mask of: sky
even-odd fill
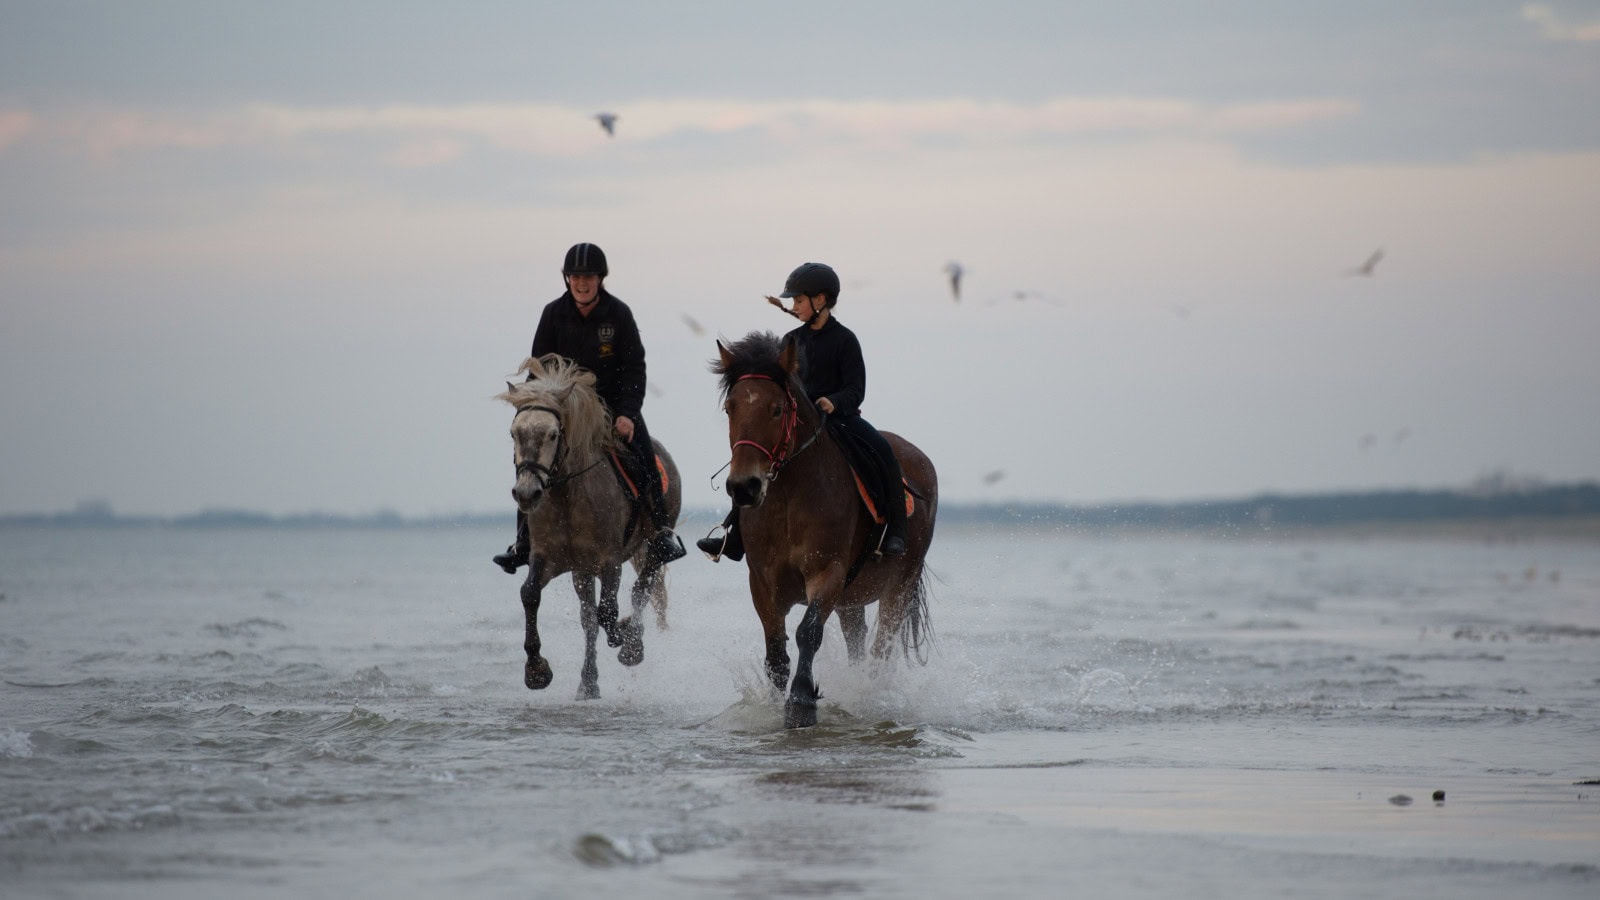
[[[511,510],[510,408],[492,398],[524,359],[542,306],[561,294],[560,259],[579,240],[601,244],[612,262],[607,287],[634,309],[649,356],[649,428],[677,457],[688,505],[719,507],[728,442],[714,375],[715,340],[794,324],[763,301],[801,261],[829,262],[844,280],[836,313],[862,340],[868,368],[866,418],[917,443],[934,460],[944,501],[1102,503],[1462,485],[1496,470],[1561,482],[1600,478],[1600,2],[1157,0],[994,2],[657,3],[0,1],[0,514],[62,511],[96,500],[129,514],[172,515],[212,508],[419,516]],[[958,301],[944,269],[954,260],[965,269]],[[1370,276],[1349,274],[1382,249]],[[593,116],[616,113],[614,137]]]

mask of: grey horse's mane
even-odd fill
[[[560,409],[565,440],[568,446],[568,459],[575,462],[591,459],[598,453],[612,449],[617,445],[611,413],[594,388],[596,381],[594,374],[561,355],[552,353],[536,358],[530,357],[517,369],[517,374],[527,373],[528,379],[519,383],[508,383],[508,389],[495,397],[519,409],[532,405],[545,405]]]

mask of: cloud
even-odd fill
[[[1358,114],[1362,107],[1352,100],[1322,98],[1218,105],[1161,97],[1066,97],[1035,104],[946,99],[911,101],[792,101],[768,103],[704,100],[666,100],[626,106],[618,141],[655,142],[686,136],[722,136],[750,132],[782,143],[803,136],[847,145],[892,146],[931,141],[981,146],[1026,139],[1062,139],[1089,135],[1212,136],[1287,129]],[[54,117],[47,128],[53,136],[98,158],[165,149],[201,150],[228,147],[292,148],[332,137],[364,136],[391,143],[378,157],[393,165],[410,168],[449,164],[477,147],[535,156],[576,157],[595,152],[608,143],[589,111],[553,105],[515,104],[470,104],[460,106],[304,107],[259,104],[230,110],[184,113],[135,109],[79,111]],[[12,128],[28,129],[30,120]],[[6,133],[0,119],[0,142]]]
[[[20,141],[34,130],[35,124],[34,116],[26,110],[9,110],[0,112],[0,152]]]
[[[1587,42],[1600,41],[1600,20],[1580,24],[1570,25],[1564,22],[1556,12],[1545,4],[1527,4],[1522,7],[1521,14],[1523,19],[1538,26],[1541,33],[1547,39],[1556,41]]]

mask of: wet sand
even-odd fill
[[[1343,772],[1236,771],[1207,768],[1110,769],[1070,764],[1045,764],[1024,768],[943,767],[914,773],[881,771],[818,772],[789,784],[776,803],[740,803],[736,825],[751,838],[734,847],[664,860],[661,873],[670,885],[735,896],[1152,897],[1506,897],[1593,897],[1600,886],[1600,787],[1535,776],[1422,778],[1366,777]],[[1402,807],[1389,799],[1402,793],[1414,801]],[[1441,804],[1430,799],[1438,788],[1447,791]]]

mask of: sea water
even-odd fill
[[[933,643],[923,663],[851,667],[832,623],[816,668],[824,698],[817,728],[788,731],[763,673],[761,634],[742,567],[693,556],[671,566],[665,627],[647,610],[644,663],[627,669],[601,641],[599,701],[574,700],[584,644],[569,580],[548,587],[539,624],[555,683],[540,693],[524,689],[520,584],[488,562],[509,536],[494,529],[0,528],[0,892],[9,897],[412,896],[554,897],[646,891],[649,896],[1270,896],[1597,896],[1599,880],[1600,762],[1600,542],[1284,534],[1248,538],[944,528],[931,554]]]

